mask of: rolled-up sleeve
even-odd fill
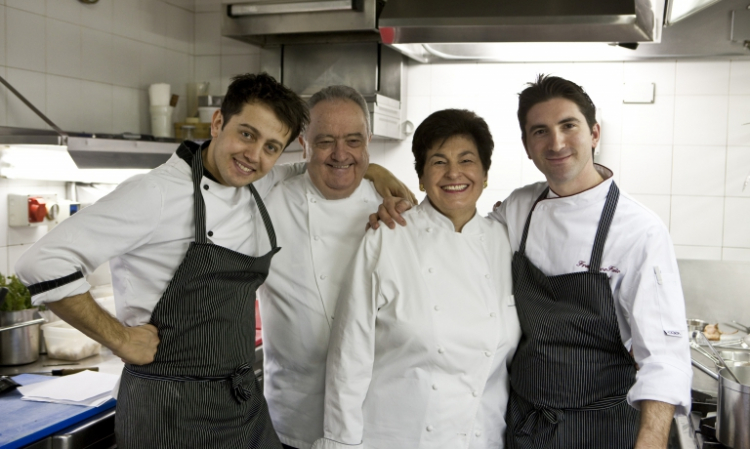
[[[92,205],[83,209],[54,228],[26,251],[15,265],[15,270],[21,282],[28,286],[32,294],[32,302],[36,305],[52,302],[87,292],[91,287],[84,277],[94,271],[97,267],[113,258],[126,253],[148,242],[161,217],[163,196],[160,186],[144,174],[125,181],[111,193]]]
[[[685,305],[678,269],[671,239],[666,229],[655,227],[649,230],[643,239],[643,245],[633,249],[632,261],[627,268],[633,272],[625,274],[620,290],[621,295],[620,302],[629,317],[633,354],[639,367],[635,383],[629,391],[628,402],[638,408],[638,402],[644,400],[655,400],[675,405],[678,415],[690,412],[692,372],[690,361],[689,342],[686,328]]]
[[[372,377],[375,348],[375,328],[377,311],[384,304],[379,285],[379,266],[382,242],[383,229],[366,234],[353,260],[347,284],[343,286],[337,305],[333,323],[327,361],[324,424],[324,439],[319,441],[315,447],[326,448],[353,447],[361,447],[363,439],[363,405]]]

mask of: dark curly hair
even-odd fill
[[[412,144],[412,149],[415,159],[415,168],[419,178],[423,175],[427,152],[436,145],[441,146],[448,139],[455,136],[464,136],[472,140],[476,146],[483,169],[488,173],[491,163],[491,158],[494,147],[494,142],[488,126],[484,119],[469,110],[457,109],[446,109],[432,113],[419,125],[414,133]]]
[[[519,94],[518,118],[522,133],[522,137],[525,142],[526,136],[526,132],[525,127],[529,110],[537,104],[556,98],[561,98],[569,100],[576,104],[582,114],[585,118],[590,130],[597,123],[596,118],[596,109],[594,103],[582,87],[564,78],[542,74],[539,74],[534,82],[528,83],[528,87]]]
[[[223,120],[222,129],[230,120],[234,116],[242,112],[245,104],[257,102],[263,103],[272,109],[276,116],[291,132],[290,138],[285,147],[300,135],[309,123],[309,113],[307,105],[297,94],[277,81],[271,76],[264,72],[256,74],[244,74],[233,77],[222,103],[221,110]]]

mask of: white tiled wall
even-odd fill
[[[214,95],[222,95],[228,87],[232,76],[239,74],[259,71],[259,47],[221,36],[221,0],[195,0],[196,11],[195,16],[195,81],[200,82],[208,81],[210,93]]]
[[[614,170],[616,180],[624,190],[655,212],[670,229],[678,257],[723,260],[750,260],[750,186],[743,192],[741,186],[750,173],[750,125],[742,125],[750,122],[750,61],[678,61],[607,63],[499,64],[479,63],[409,64],[406,102],[407,118],[416,125],[432,112],[449,107],[472,108],[489,122],[496,144],[487,190],[479,202],[479,210],[487,211],[495,201],[503,199],[515,188],[543,178],[526,156],[521,141],[516,115],[517,93],[539,73],[549,73],[569,78],[584,86],[602,112],[602,142],[597,161]],[[372,157],[406,180],[414,190],[418,186],[410,150],[411,141],[381,143],[383,159]],[[654,82],[656,95],[654,104],[622,104],[622,85],[624,81]]]
[[[92,5],[85,5],[76,0],[0,0],[0,74],[52,120],[65,130],[97,132],[150,132],[147,86],[157,82],[171,83],[173,92],[181,96],[174,118],[179,120],[185,117],[186,83],[194,79],[194,50],[195,0],[102,0]],[[46,227],[26,228],[11,228],[7,226],[7,193],[32,194],[56,193],[63,198],[65,194],[65,183],[0,179],[0,273],[9,273],[22,253],[46,232]],[[48,129],[47,125],[4,88],[0,86],[0,126],[15,126]]]
[[[175,116],[178,120],[185,117],[185,84],[194,78],[194,0],[102,0],[92,5],[83,4],[76,0],[2,0],[0,4],[0,73],[37,107],[63,128],[73,131],[106,132],[150,132],[147,92],[148,84],[166,82],[172,85],[172,91],[180,96]],[[45,124],[15,98],[8,95],[3,88],[0,97],[0,125],[46,128]]]

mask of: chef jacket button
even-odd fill
[[[310,202],[312,203],[316,203],[316,199],[314,198],[310,198]]]
[[[494,317],[492,318],[496,317],[496,313],[495,312],[491,312],[490,315],[490,317]]]
[[[490,274],[485,274],[485,278],[489,279],[490,278]]]
[[[473,398],[474,397],[478,397],[479,394],[478,391],[474,390],[472,393]]]
[[[475,432],[475,436],[477,437],[481,437],[482,433],[480,431],[476,431],[478,432]]]
[[[323,280],[324,280],[326,279],[326,275],[322,274],[321,276],[320,274],[320,279]]]
[[[205,190],[209,190],[209,186],[208,184],[204,184],[204,186],[203,186]]]
[[[429,432],[433,431],[434,429],[435,428],[431,425],[427,425],[429,426],[426,426],[426,430]]]
[[[483,236],[481,236],[479,237],[480,241],[484,241],[485,239],[485,237]]]
[[[442,354],[444,353],[444,349],[441,347],[439,348],[438,349],[438,353]]]
[[[320,237],[316,235],[315,237],[314,235],[314,240],[316,241],[320,240]]]
[[[429,227],[427,229],[426,227],[426,232],[431,233],[433,229],[434,228]]]
[[[491,356],[491,352],[489,351],[484,351],[484,355],[487,357],[490,357]]]
[[[207,235],[210,237],[214,236],[213,235],[213,231],[208,231]]]
[[[435,311],[439,311],[440,310],[440,306],[439,305],[435,305],[434,308]]]
[[[437,384],[433,384],[432,387],[433,390],[438,390],[438,388]]]
[[[428,272],[431,273],[435,272],[434,271],[434,270],[431,266],[429,269],[428,267]]]

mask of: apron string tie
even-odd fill
[[[230,377],[232,389],[234,396],[238,403],[242,403],[252,398],[252,391],[246,389],[242,386],[242,382],[248,373],[253,373],[252,368],[246,363],[236,368],[235,372]]]
[[[519,427],[516,431],[516,435],[531,435],[537,432],[536,430],[540,423],[540,418],[541,418],[548,423],[554,426],[556,425],[562,420],[564,412],[560,409],[544,407],[537,407],[527,415]]]
[[[545,423],[540,420],[540,416],[548,423],[554,426],[558,424],[563,418],[566,411],[574,412],[593,411],[599,411],[619,406],[627,401],[627,394],[608,397],[603,398],[591,404],[578,408],[572,408],[560,409],[542,406],[536,407],[529,413],[525,417],[518,428],[515,432],[516,435],[531,435],[536,433],[538,425]]]

